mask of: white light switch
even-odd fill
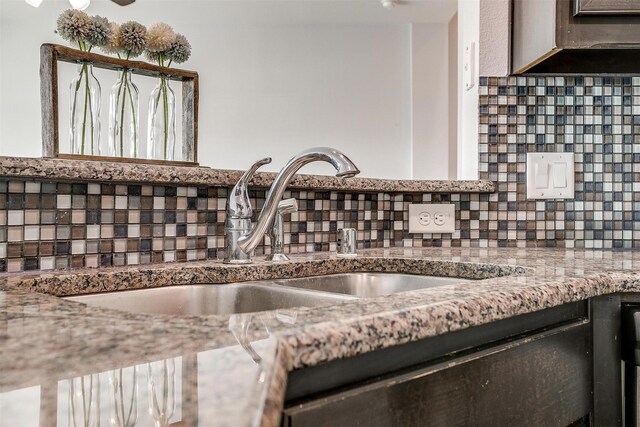
[[[548,188],[549,175],[548,174],[548,164],[544,163],[536,163],[534,167],[535,167],[535,184],[536,188],[544,189]]]
[[[570,199],[574,197],[574,153],[527,153],[527,197],[530,199]]]
[[[553,186],[555,188],[566,188],[567,184],[566,169],[567,169],[566,164],[561,162],[552,162]]]

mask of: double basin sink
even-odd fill
[[[387,273],[345,273],[332,275],[224,284],[185,285],[74,296],[65,299],[95,306],[132,312],[189,316],[194,315],[225,315],[300,307],[310,307],[335,304],[356,299],[374,297],[414,290],[470,281],[469,279]]]

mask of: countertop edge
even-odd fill
[[[195,167],[172,166],[92,161],[84,161],[61,159],[10,157],[0,156],[0,176],[14,178],[43,180],[66,181],[131,183],[165,185],[210,186],[231,186],[237,182],[244,171]],[[353,178],[343,179],[332,176],[312,175],[296,175],[288,187],[292,189],[407,193],[417,192],[472,193],[491,193],[495,191],[494,182],[487,180],[401,180],[370,178]],[[252,186],[269,188],[277,174],[270,172],[258,172],[252,180]]]
[[[327,274],[335,274],[353,272],[395,272],[409,274],[433,274],[437,276],[482,279],[495,278],[533,273],[532,269],[518,265],[426,259],[420,259],[400,256],[386,257],[375,256],[364,251],[357,258],[343,258],[321,253],[311,257],[292,255],[291,261],[276,264],[266,261],[260,261],[247,265],[224,264],[220,261],[198,261],[101,268],[101,269],[90,268],[11,273],[0,274],[0,291],[4,287],[26,291],[37,292],[60,297],[100,292],[111,292],[120,290],[208,283],[215,284],[279,279]]]

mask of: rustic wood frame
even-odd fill
[[[43,157],[152,164],[183,166],[197,166],[199,81],[199,77],[197,72],[159,66],[140,61],[135,61],[120,59],[83,51],[55,44],[42,44],[40,51],[41,57],[40,66]],[[95,67],[110,70],[119,70],[126,68],[136,74],[151,77],[158,77],[162,74],[173,80],[182,82],[182,117],[183,159],[194,159],[190,161],[172,161],[118,157],[79,155],[60,153],[59,146],[58,86],[58,61],[70,63],[91,62]]]

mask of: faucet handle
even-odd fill
[[[246,186],[257,170],[263,165],[271,163],[272,159],[270,157],[266,157],[255,162],[241,177],[236,185],[240,184]]]
[[[248,184],[255,173],[260,167],[271,162],[271,158],[267,157],[255,162],[241,177],[230,192],[226,210],[227,212],[227,216],[233,218],[251,218],[253,212],[249,198],[248,191]]]

